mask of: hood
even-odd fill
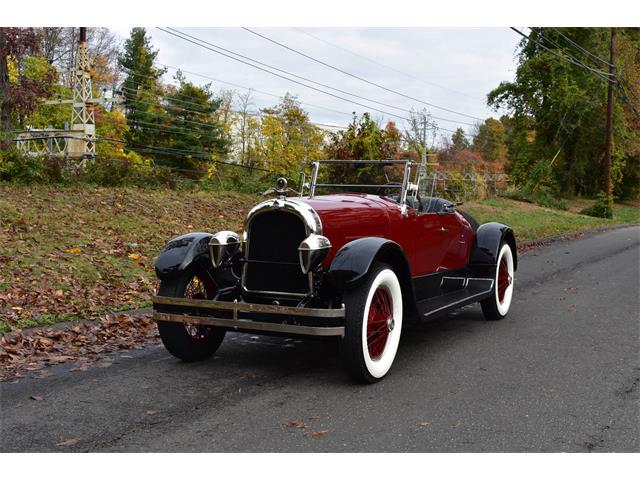
[[[352,240],[367,236],[388,236],[389,220],[388,210],[391,205],[398,205],[394,202],[376,195],[358,194],[320,195],[311,199],[303,197],[295,200],[308,204],[316,211],[322,221],[323,235],[330,239],[334,246],[342,245]]]

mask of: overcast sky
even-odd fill
[[[354,29],[334,28],[252,28],[254,31],[350,73],[428,103],[480,118],[498,115],[486,106],[486,94],[504,80],[512,80],[515,70],[514,52],[519,37],[507,28],[358,28]],[[351,112],[361,113],[368,110],[380,121],[393,120],[402,128],[406,121],[318,92],[266,73],[150,27],[147,31],[155,48],[159,50],[157,62],[217,79],[211,83],[215,91],[225,88],[243,89],[219,82],[228,82],[281,97],[287,92],[296,94],[313,121],[343,126],[349,123]],[[474,123],[474,119],[429,106],[384,90],[331,69],[239,28],[178,28],[184,32],[245,56],[333,87],[402,109],[425,108],[434,116],[454,121],[436,120],[440,127],[453,130],[460,125],[469,133],[472,127],[461,122]],[[255,109],[274,105],[278,98],[254,91]],[[406,112],[366,100],[353,100],[406,118]],[[209,83],[207,79],[186,73],[187,78],[198,84]],[[117,28],[116,32],[124,39],[128,36],[129,28]],[[170,81],[176,69],[169,69],[165,80]],[[332,92],[345,98],[342,93]]]

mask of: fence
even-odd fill
[[[420,195],[429,196],[439,196],[459,201],[497,196],[507,190],[509,178],[507,174],[501,173],[491,173],[487,172],[483,173],[469,172],[465,173],[453,172],[429,172],[425,176],[420,185]]]

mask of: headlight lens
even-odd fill
[[[300,243],[298,250],[301,269],[304,274],[306,274],[319,266],[329,252],[331,245],[329,239],[321,235],[311,234]]]
[[[213,266],[216,268],[223,264],[227,260],[232,257],[235,252],[239,249],[240,244],[239,237],[235,232],[229,231],[221,231],[212,236],[209,242],[210,255]]]

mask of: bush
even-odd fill
[[[84,170],[78,175],[77,181],[108,187],[117,186],[160,187],[176,188],[179,183],[178,177],[170,168],[154,166],[151,160],[142,157],[134,152],[129,152],[116,158],[98,158],[88,163]]]
[[[261,193],[275,186],[276,174],[255,170],[251,172],[243,168],[231,166],[219,166],[211,170],[207,176],[201,183],[205,188],[232,190],[242,193]],[[288,178],[290,187],[297,189],[297,183]]]
[[[567,209],[566,201],[558,196],[556,192],[548,187],[540,187],[534,191],[527,187],[523,186],[515,189],[509,190],[501,195],[515,200],[532,203],[549,208],[564,210]]]
[[[16,149],[10,148],[4,150],[0,150],[0,180],[22,183],[46,182],[47,178],[46,171],[42,158],[31,156],[22,156]]]
[[[613,199],[612,197],[607,198],[606,194],[604,192],[600,191],[597,195],[595,203],[590,207],[583,209],[578,213],[585,215],[602,218],[613,218],[613,213],[612,209]]]

